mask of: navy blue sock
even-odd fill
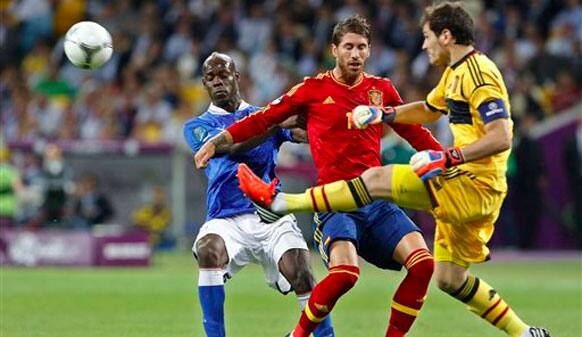
[[[314,337],[334,337],[334,331],[332,325],[331,318],[331,314],[330,314],[321,322],[313,332]]]
[[[199,298],[203,316],[203,324],[207,337],[225,337],[224,314],[224,306],[225,298],[224,281],[223,277],[224,271],[215,269],[199,269],[199,280],[198,284]]]

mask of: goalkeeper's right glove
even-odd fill
[[[370,106],[364,105],[359,105],[354,109],[350,115],[350,119],[351,125],[355,126],[358,129],[365,129],[369,125],[373,125],[378,124],[382,122],[392,122],[395,117],[395,109],[389,106],[387,107]]]

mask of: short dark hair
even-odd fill
[[[339,45],[344,35],[348,33],[352,33],[364,36],[368,41],[369,44],[370,40],[370,26],[367,20],[363,17],[359,15],[353,15],[349,17],[338,23],[334,27],[332,37],[332,43],[337,46]]]
[[[455,39],[457,44],[464,45],[471,45],[475,43],[474,34],[474,24],[473,20],[467,11],[462,7],[461,3],[445,1],[445,2],[425,8],[424,14],[421,20],[421,26],[428,22],[430,28],[435,34],[440,35],[444,29],[448,29]]]

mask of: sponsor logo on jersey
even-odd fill
[[[324,105],[329,104],[335,104],[335,102],[331,96],[328,96],[323,102]]]

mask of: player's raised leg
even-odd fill
[[[400,337],[405,336],[418,316],[423,305],[428,291],[428,287],[434,270],[434,260],[426,245],[423,237],[420,232],[411,232],[404,236],[397,245],[393,255],[393,259],[404,266],[407,270],[407,275],[402,281],[394,294],[391,306],[391,311],[389,325],[386,333],[386,337]]]
[[[352,241],[342,240],[331,242],[329,257],[329,274],[317,284],[314,288],[307,304],[301,315],[299,321],[290,336],[293,337],[308,337],[317,327],[321,323],[326,319],[339,298],[353,287],[356,283],[359,277],[358,257],[356,249]]]
[[[312,293],[312,290],[316,282],[310,267],[309,252],[303,249],[291,249],[284,253],[279,262],[279,269],[281,273],[289,282],[297,297],[301,310],[304,310]],[[331,317],[328,315],[317,327],[313,332],[314,337],[334,337],[334,331],[331,322]]]
[[[224,286],[224,281],[225,267],[228,262],[228,257],[226,247],[224,241],[219,235],[213,234],[208,234],[196,241],[195,250],[197,256],[199,267],[199,278],[198,285],[199,299],[202,310],[203,318],[203,324],[207,337],[225,337],[224,312],[225,293]]]
[[[376,200],[387,200],[392,201],[403,207],[424,210],[430,210],[432,206],[431,200],[423,183],[413,171],[410,165],[391,165],[369,168],[360,176],[350,180],[342,180],[307,189],[304,193],[276,193],[274,184],[268,185],[253,173],[248,166],[241,164],[238,170],[238,176],[241,188],[246,195],[253,200],[280,214],[303,211],[327,212],[338,211],[349,211],[365,206]],[[397,175],[403,179],[393,177]]]

